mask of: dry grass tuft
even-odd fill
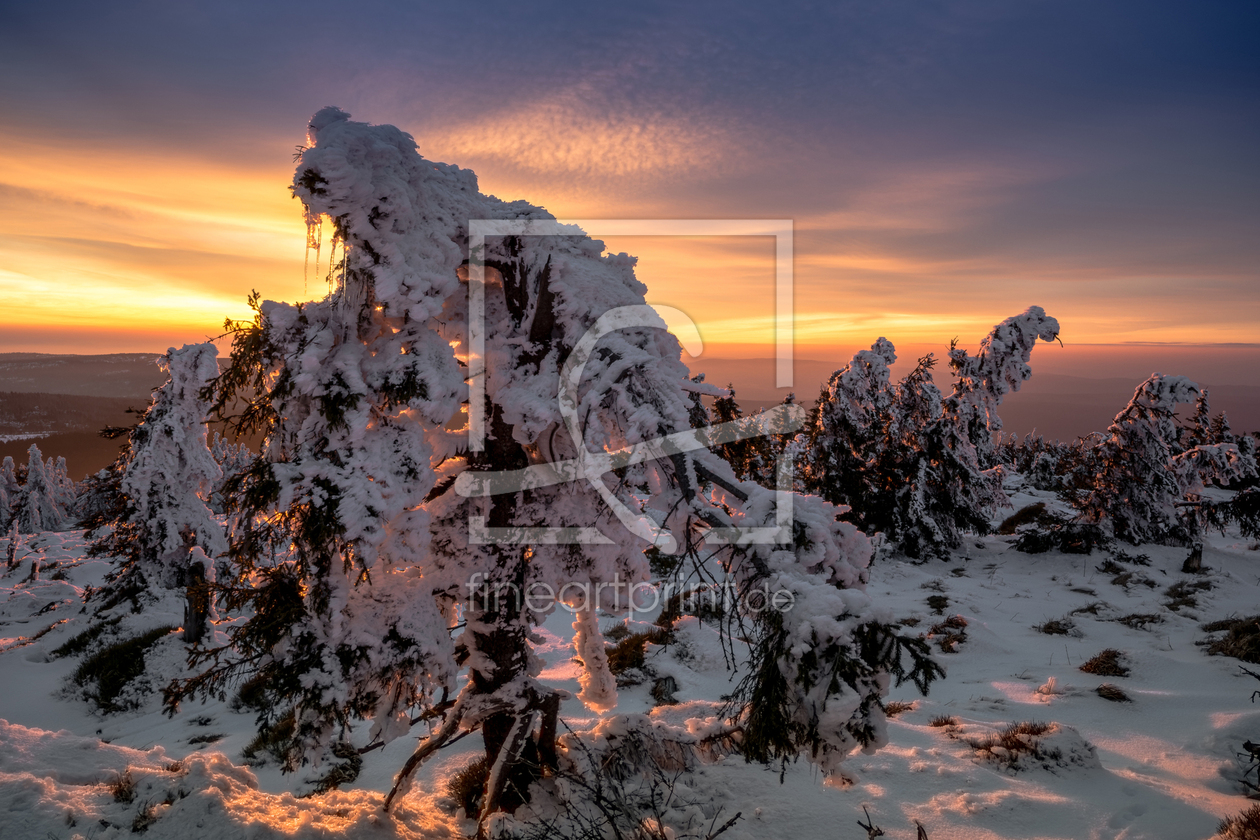
[[[1059,750],[1043,748],[1039,738],[1052,729],[1051,725],[1043,722],[1025,721],[1013,724],[993,735],[977,739],[968,739],[966,743],[982,757],[1013,768],[1017,766],[1021,757],[1026,756],[1043,761],[1056,761],[1063,756]]]
[[[1159,614],[1146,614],[1134,613],[1115,619],[1116,622],[1124,624],[1132,629],[1145,630],[1148,625],[1162,623],[1163,619]]]
[[[1224,637],[1210,641],[1207,647],[1207,654],[1229,656],[1250,663],[1260,663],[1260,615],[1243,618],[1230,618],[1204,625],[1202,629],[1210,633],[1226,632]]]
[[[895,700],[884,703],[884,710],[887,717],[893,718],[905,712],[915,710],[915,702],[897,701]]]
[[[116,774],[112,781],[108,783],[109,790],[115,802],[128,804],[135,800],[136,784],[129,768],[121,774]]]
[[[1072,619],[1068,617],[1058,619],[1051,619],[1033,628],[1040,632],[1049,635],[1054,635],[1071,636],[1075,637],[1083,635],[1076,627]]]
[[[947,727],[955,727],[960,723],[956,717],[945,715],[939,715],[931,719],[928,725],[932,727],[942,728]]]
[[[1112,684],[1105,683],[1097,687],[1096,691],[1099,696],[1105,699],[1115,702],[1132,702],[1130,697],[1120,688]]]
[[[1082,671],[1093,675],[1124,677],[1129,675],[1130,669],[1121,664],[1120,660],[1124,655],[1121,651],[1109,647],[1093,657],[1078,668]]]
[[[1194,608],[1198,607],[1196,593],[1213,589],[1211,581],[1205,580],[1197,580],[1195,581],[1181,581],[1172,585],[1166,590],[1165,597],[1169,599],[1163,603],[1165,607],[1175,612],[1183,608]]]
[[[967,640],[965,629],[968,623],[960,616],[954,615],[935,625],[930,628],[927,635],[928,640],[935,641],[942,653],[957,653],[957,646]]]

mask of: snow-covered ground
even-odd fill
[[[863,807],[888,838],[914,838],[918,821],[932,840],[953,838],[1202,838],[1211,836],[1220,818],[1247,808],[1236,751],[1260,733],[1260,705],[1249,702],[1257,681],[1240,673],[1238,660],[1204,654],[1202,622],[1260,612],[1260,553],[1235,537],[1213,535],[1204,553],[1205,575],[1181,574],[1185,550],[1144,546],[1150,565],[1120,563],[1123,574],[1097,570],[1111,555],[1020,554],[1001,536],[977,540],[951,562],[876,561],[870,590],[912,632],[924,632],[954,615],[966,622],[955,652],[936,654],[949,673],[924,698],[907,683],[888,698],[912,704],[890,722],[890,744],[874,755],[854,755],[846,766],[852,785],[828,787],[807,763],[765,768],[731,757],[697,770],[680,792],[706,824],[742,815],[724,838],[864,838]],[[381,795],[415,743],[405,738],[366,756],[359,780],[348,790],[298,799],[312,772],[283,776],[274,765],[246,767],[241,751],[253,736],[254,714],[231,711],[228,703],[188,704],[171,718],[161,713],[159,693],[130,692],[142,705],[134,710],[101,717],[67,685],[80,660],[50,654],[87,625],[80,601],[84,587],[100,583],[108,564],[85,557],[81,533],[48,533],[22,538],[18,567],[0,580],[0,837],[103,840],[143,829],[153,838],[458,837],[462,828],[443,781],[480,751],[475,737],[461,741],[424,767],[412,792],[392,816],[380,812]],[[717,700],[734,686],[712,630],[689,619],[669,649],[649,648],[649,665],[677,679],[679,705],[658,710],[672,720],[685,720],[689,704]],[[578,693],[568,616],[560,613],[547,622],[538,650],[547,663],[543,679]],[[1051,724],[1042,734],[1022,736],[1041,750],[1012,764],[999,744],[985,753],[971,744],[1024,720]],[[1078,666],[1107,647],[1121,651],[1129,676],[1093,676]],[[150,670],[176,669],[184,648],[175,634],[149,650]],[[622,689],[618,712],[651,711],[650,682]],[[1194,606],[1167,607],[1169,587],[1183,581],[1211,584],[1193,591]],[[594,722],[594,715],[571,699],[561,713],[574,729]],[[180,623],[173,603],[168,614],[147,611],[134,629]],[[1121,688],[1129,702],[1107,700],[1095,691],[1104,682]],[[1035,627],[1057,620],[1073,625],[1066,636],[1041,632]],[[38,580],[26,581],[36,555],[41,565]],[[1015,506],[1035,500],[1021,493]]]

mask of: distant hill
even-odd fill
[[[38,353],[0,353],[0,391],[70,395],[90,397],[140,397],[147,402],[150,392],[164,383],[167,378],[155,363],[161,354],[137,353],[96,355],[44,354]]]

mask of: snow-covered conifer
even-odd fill
[[[115,532],[105,539],[117,554],[114,583],[135,588],[146,586],[183,587],[191,550],[199,547],[211,558],[227,550],[223,531],[205,503],[220,472],[206,445],[205,406],[198,393],[217,374],[217,349],[210,342],[170,349],[160,362],[170,378],[156,393],[141,422],[131,431],[129,454],[118,485],[126,501],[123,521],[113,523]]]
[[[17,480],[15,465],[11,456],[5,456],[0,466],[0,528],[7,529],[14,513],[12,510],[20,490],[20,485]]]
[[[67,463],[64,456],[58,456],[55,460],[50,458],[46,463],[46,472],[53,495],[59,507],[64,513],[69,514],[74,509],[77,495],[77,489],[74,481],[69,476]]]
[[[48,477],[41,453],[37,445],[32,445],[28,451],[29,456],[26,481],[17,498],[15,515],[20,531],[24,533],[59,530],[65,526],[65,513],[58,504],[55,493],[55,489]]]
[[[951,356],[960,380],[950,397],[944,399],[932,379],[933,356],[924,357],[900,383],[892,384],[889,367],[896,359],[893,343],[881,337],[869,351],[861,351],[831,378],[816,406],[806,448],[805,487],[830,501],[853,509],[845,516],[868,533],[883,532],[898,549],[914,557],[941,554],[961,544],[962,531],[986,531],[991,512],[1007,503],[996,474],[985,470],[970,431],[975,422],[995,431],[1001,426],[995,411],[1002,395],[1029,377],[1027,362],[1033,340],[1057,332],[1057,324],[1036,306],[1002,323],[982,342],[982,353],[974,358],[955,348]],[[988,430],[982,440],[991,441]]]
[[[983,467],[993,467],[996,463],[993,435],[1001,431],[1002,425],[997,409],[1007,393],[1018,390],[1033,374],[1028,363],[1037,338],[1047,342],[1057,339],[1060,329],[1057,320],[1047,315],[1040,306],[1031,306],[1022,314],[1008,318],[996,326],[982,341],[977,355],[973,356],[955,345],[949,351],[951,370],[956,378],[953,390],[945,402],[945,411],[963,430],[975,449]]]
[[[1138,387],[1128,405],[1116,416],[1105,437],[1094,448],[1095,473],[1082,507],[1093,520],[1110,522],[1116,537],[1134,544],[1145,542],[1184,542],[1189,534],[1174,509],[1184,490],[1183,480],[1171,463],[1178,435],[1175,420],[1176,405],[1194,400],[1200,396],[1198,386],[1186,377],[1155,373]]]
[[[925,685],[937,672],[920,640],[902,638],[879,620],[864,590],[870,549],[865,537],[820,498],[796,497],[791,522],[777,523],[774,491],[740,479],[708,449],[676,448],[676,436],[708,441],[691,428],[691,387],[677,341],[646,305],[631,256],[602,256],[603,246],[531,205],[481,195],[471,172],[421,159],[411,138],[392,127],[358,124],[331,107],[315,114],[292,188],[312,219],[330,217],[343,250],[333,295],[301,306],[255,301],[256,319],[235,331],[232,365],[214,386],[219,407],[246,398],[242,426],[263,433],[261,455],[226,490],[227,507],[239,523],[231,556],[256,585],[226,589],[225,605],[255,611],[233,633],[234,648],[197,679],[171,688],[171,701],[248,674],[276,715],[292,712],[295,726],[288,765],[320,757],[356,717],[375,719],[370,738],[383,743],[406,732],[413,717],[445,715],[403,768],[387,803],[405,789],[417,765],[461,730],[481,729],[490,768],[482,815],[517,804],[551,752],[559,694],[535,678],[528,636],[556,604],[533,605],[519,593],[588,591],[597,599],[574,608],[627,608],[615,587],[647,580],[646,548],[677,549],[698,564],[714,556],[745,589],[763,585],[791,592],[799,608],[751,615],[760,663],[730,717],[757,759],[805,753],[831,773],[854,746],[878,747],[884,736],[880,699],[893,675]],[[460,362],[484,365],[484,447],[444,427],[465,396]],[[539,234],[489,236],[481,253],[468,254],[469,219],[531,223]],[[775,527],[783,544],[723,544],[712,534],[741,525]],[[604,705],[611,686],[597,654],[586,661],[592,704]],[[471,268],[486,274],[484,312],[469,312]],[[589,462],[609,452],[643,452],[614,473]],[[600,641],[589,611],[579,643],[591,651]],[[472,318],[484,319],[485,351],[469,345]],[[456,604],[463,604],[463,631],[452,637]],[[555,534],[584,534],[584,545],[571,544]]]

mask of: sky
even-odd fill
[[[317,297],[327,290],[313,251],[288,184],[309,116],[328,103],[413,134],[424,156],[474,169],[485,192],[542,205],[562,219],[789,219],[793,227],[796,355],[839,362],[883,334],[908,356],[959,340],[972,347],[997,322],[1036,303],[1060,320],[1065,348],[1039,350],[1050,369],[1072,373],[1150,368],[1150,358],[1191,358],[1244,384],[1260,384],[1260,8],[1252,3],[1083,2],[665,3],[165,2],[68,3],[5,4],[0,43],[0,351],[116,352],[157,350],[219,334],[224,317],[244,317],[249,290],[283,301]],[[774,240],[766,237],[603,237],[609,251],[635,253],[651,300],[689,313],[715,358],[766,357],[774,352]]]

